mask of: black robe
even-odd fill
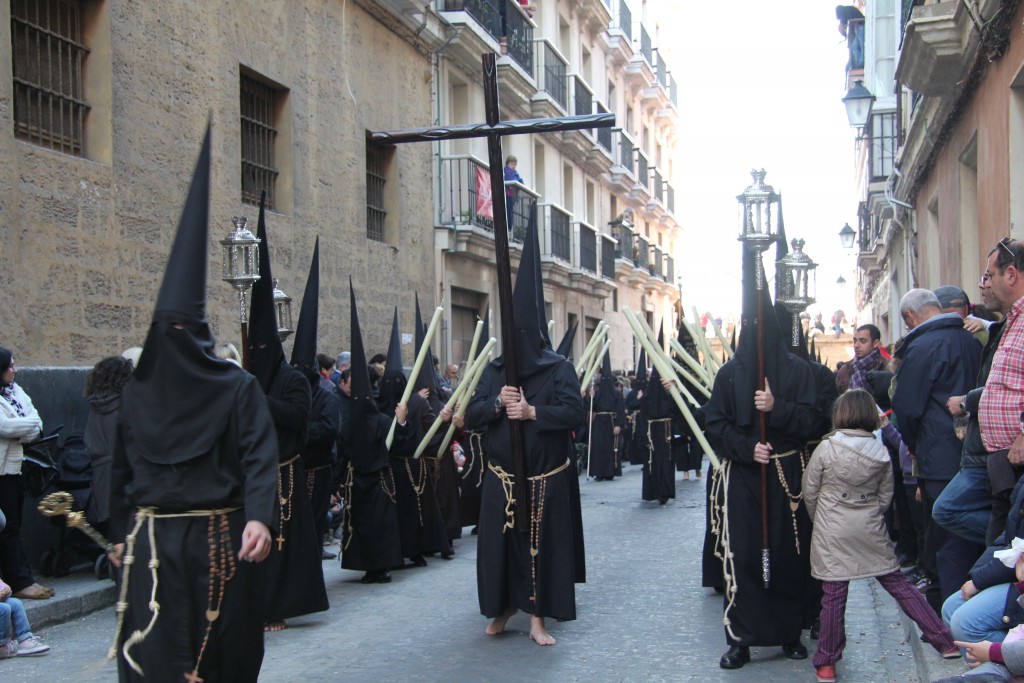
[[[643,426],[643,431],[638,435],[643,445],[645,457],[643,462],[642,483],[642,499],[646,501],[658,501],[663,503],[676,497],[675,470],[672,449],[673,423],[679,416],[678,409],[670,395],[660,386],[653,386],[654,383],[660,381],[656,373],[649,383],[648,389],[640,403],[640,422]]]
[[[727,520],[736,592],[730,607],[728,589],[725,596],[726,614],[735,638],[726,630],[728,644],[751,646],[783,645],[797,640],[806,622],[807,600],[814,600],[815,592],[809,568],[810,521],[803,505],[799,504],[795,512],[797,537],[794,541],[794,517],[776,468],[777,463],[792,496],[800,495],[803,466],[801,452],[772,460],[767,469],[771,585],[767,591],[762,584],[761,491],[761,467],[753,462],[754,447],[758,440],[757,422],[740,428],[737,423],[737,401],[753,401],[753,397],[736,396],[735,376],[749,376],[752,372],[738,356],[724,365],[717,374],[711,398],[704,408],[707,432],[711,444],[727,469],[716,471],[716,477],[728,472],[728,487],[724,492],[725,500],[711,501],[720,508],[727,501]],[[820,420],[814,377],[807,363],[785,353],[771,387],[775,401],[773,410],[768,414],[768,441],[777,455],[792,450],[802,451],[807,440],[813,437]]]
[[[625,400],[617,389],[611,389],[608,397],[599,396],[601,391],[610,391],[602,386],[598,386],[599,395],[594,397],[593,409],[588,431],[589,440],[588,475],[595,478],[611,478],[622,475],[618,444],[621,437],[621,431],[625,424]],[[614,427],[620,427],[620,437],[614,434]]]
[[[337,441],[341,425],[341,415],[339,391],[331,385],[325,387],[322,382],[313,389],[311,408],[307,428],[306,443],[302,453],[302,461],[306,471],[306,487],[309,495],[312,515],[318,540],[322,543],[328,524],[328,513],[333,486],[333,468],[337,459]]]
[[[346,432],[344,455],[347,472],[342,540],[341,568],[368,572],[389,570],[402,565],[401,537],[396,504],[396,482],[389,460],[386,439],[393,419],[379,412],[365,416],[366,442],[369,446],[365,451],[357,452],[351,446],[351,434]],[[406,440],[411,438],[408,421],[406,426],[397,425],[392,448],[400,450],[407,447]]]
[[[626,447],[626,453],[631,465],[642,465],[646,463],[648,454],[646,432],[646,424],[643,420],[640,408],[641,400],[640,393],[643,388],[638,387],[631,389],[625,400],[625,407],[631,417],[629,425]]]
[[[262,566],[266,583],[264,599],[266,622],[273,622],[325,610],[329,608],[322,568],[322,542],[317,537],[307,485],[306,470],[301,458],[294,459],[305,447],[311,400],[310,383],[300,372],[282,361],[270,384],[266,397],[276,430],[279,450],[279,496],[289,501],[281,506],[278,534],[272,541],[270,554]]]
[[[277,525],[277,453],[276,438],[264,395],[255,379],[239,369],[230,411],[212,450],[176,464],[158,464],[141,457],[131,421],[122,420],[118,425],[112,461],[110,540],[121,543],[133,527],[133,507],[155,507],[162,514],[206,509],[243,508],[228,515],[232,551],[236,559],[246,521],[261,521],[273,531]],[[129,579],[128,605],[118,647],[118,668],[120,681],[181,680],[195,665],[207,626],[209,571],[209,517],[160,518],[153,521],[159,562],[157,599],[161,608],[153,630],[143,642],[132,647],[129,653],[145,672],[145,679],[128,667],[120,647],[135,630],[144,630],[152,617],[148,607],[152,586],[148,565],[152,552],[145,526],[137,536],[134,565],[123,567],[122,580]],[[220,617],[215,621],[198,674],[208,681],[256,681],[264,657],[262,603],[252,597],[259,594],[258,565],[236,560],[234,577],[226,585]],[[175,400],[188,400],[187,394]]]
[[[575,584],[584,578],[583,534],[578,490],[578,476],[571,465],[573,450],[571,432],[584,418],[584,408],[574,367],[565,360],[520,379],[526,401],[536,408],[537,420],[523,422],[527,477],[538,476],[564,467],[559,473],[527,483],[533,516],[543,507],[536,555],[531,557],[531,534],[529,529],[504,530],[506,501],[501,479],[490,467],[513,472],[513,459],[510,447],[509,423],[503,410],[496,413],[494,405],[504,381],[504,369],[499,359],[488,366],[478,386],[466,415],[466,427],[472,429],[487,427],[484,446],[490,466],[484,475],[480,516],[477,562],[478,596],[482,615],[492,618],[513,607],[536,616],[567,620],[575,618]]]
[[[434,461],[424,456],[436,453],[440,440],[443,436],[443,426],[418,459],[413,458],[416,449],[436,417],[426,400],[414,392],[410,397],[408,421],[413,436],[393,445],[391,453],[391,463],[396,486],[396,501],[403,558],[412,558],[435,552],[451,554],[451,545],[438,504],[434,480]]]

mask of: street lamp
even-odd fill
[[[260,241],[247,227],[247,217],[232,217],[233,229],[226,238],[220,241],[223,249],[222,280],[230,284],[237,291],[239,300],[239,321],[241,333],[241,344],[244,366],[248,367],[247,357],[248,353],[247,328],[246,293],[260,277],[258,270]]]
[[[848,250],[852,248],[857,234],[847,222],[839,232],[839,235],[843,248]]]
[[[862,80],[856,80],[842,100],[846,108],[850,126],[856,128],[862,128],[867,125],[875,98],[870,91],[865,88]]]
[[[777,288],[776,301],[782,304],[791,315],[792,323],[792,346],[798,346],[800,330],[799,314],[816,301],[814,296],[816,288],[816,263],[803,252],[804,240],[794,238],[791,242],[792,250],[776,263],[776,282]]]
[[[282,343],[293,333],[291,308],[292,298],[282,291],[278,285],[278,279],[274,278],[273,300],[276,316],[277,330]]]

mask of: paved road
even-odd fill
[[[335,562],[324,563],[332,610],[323,614],[292,621],[286,631],[268,635],[262,681],[345,682],[408,680],[435,681],[700,681],[757,682],[814,680],[810,661],[794,662],[783,657],[779,648],[754,649],[753,662],[739,671],[721,671],[717,660],[725,648],[720,598],[699,585],[704,513],[704,480],[677,481],[678,498],[664,507],[640,501],[640,467],[628,467],[623,478],[610,482],[582,482],[589,583],[577,588],[578,620],[549,626],[558,646],[540,649],[527,638],[528,618],[517,614],[506,635],[492,639],[482,633],[487,621],[477,613],[475,574],[475,536],[457,542],[453,561],[432,560],[425,569],[396,572],[392,585],[359,585],[359,573],[340,570]],[[847,621],[848,646],[839,671],[845,682],[917,681],[911,651],[904,638],[895,603],[872,581],[853,584]],[[115,622],[112,607],[41,633],[54,648],[48,657],[18,659],[0,664],[0,679],[6,683],[65,681],[80,683],[117,680],[114,666],[103,662]]]

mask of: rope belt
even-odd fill
[[[603,416],[614,416],[618,415],[618,411],[606,411],[604,412],[596,412],[595,411],[594,416],[598,417]]]
[[[514,474],[506,471],[500,466],[488,462],[487,468],[498,477],[501,483],[506,500],[505,511],[506,521],[501,532],[514,528],[514,507],[516,500],[513,495],[514,487]],[[535,485],[541,485],[542,492],[546,486],[546,479],[567,469],[571,463],[568,458],[565,463],[550,471],[537,475],[527,477],[527,480]]]
[[[135,525],[126,538],[126,547],[122,561],[124,569],[119,599],[116,605],[117,621],[113,643],[108,652],[108,659],[115,658],[128,604],[127,598],[132,566],[135,560],[135,544],[142,527],[146,524],[151,556],[148,563],[152,584],[148,606],[151,616],[147,626],[141,630],[135,630],[126,640],[122,650],[126,662],[138,675],[144,675],[143,670],[130,654],[130,648],[144,641],[154,628],[160,611],[160,605],[157,599],[159,561],[153,520],[192,517],[208,517],[209,571],[209,584],[208,607],[206,611],[207,627],[197,660],[191,674],[186,674],[187,680],[200,681],[198,670],[212,631],[213,622],[218,619],[227,583],[234,577],[236,568],[228,520],[228,514],[243,509],[239,507],[187,511],[176,513],[158,513],[154,507],[138,507],[136,514]],[[217,597],[213,596],[217,586]]]
[[[481,487],[484,469],[482,465],[483,461],[483,432],[468,431],[469,439],[469,449],[470,457],[463,473],[462,478],[466,478],[472,470],[476,460],[478,451],[481,459],[481,466],[479,468],[478,480],[476,484],[477,488]]]
[[[347,550],[353,536],[352,517],[352,498],[354,474],[354,468],[350,462],[347,467],[347,472],[346,479],[343,485],[344,491],[344,503],[342,524],[344,541],[342,551]]]
[[[300,458],[298,454],[285,461],[279,463],[278,491],[279,501],[279,535],[276,539],[278,552],[282,551],[286,539],[284,535],[285,523],[291,520],[293,510],[292,499],[294,491],[295,478],[294,463]],[[285,476],[285,468],[287,468],[288,483],[287,494],[283,493],[283,480]]]
[[[649,456],[648,461],[649,472],[653,466],[653,454],[654,450],[653,441],[651,430],[652,425],[660,423],[665,425],[665,443],[671,443],[672,435],[671,427],[672,417],[653,419],[647,420],[647,436]]]

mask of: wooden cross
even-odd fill
[[[280,534],[276,539],[278,546],[278,548],[279,552],[283,550],[283,546],[285,541],[286,540],[282,532],[281,536]]]
[[[531,119],[515,121],[500,121],[495,53],[485,53],[482,57],[486,123],[422,128],[399,131],[371,133],[372,142],[394,144],[486,137],[488,142],[488,154],[493,214],[501,336],[506,386],[519,387],[515,348],[515,324],[512,305],[512,290],[501,138],[508,135],[544,133],[610,127],[614,125],[615,115],[610,113],[543,119]],[[528,502],[522,428],[520,421],[509,420],[510,438],[514,462],[514,499]],[[528,531],[526,512],[528,505],[516,506],[515,516],[516,526],[522,532]]]

